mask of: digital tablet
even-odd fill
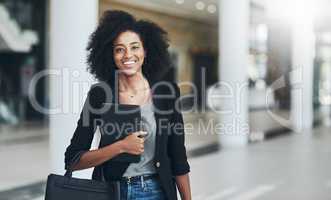
[[[123,139],[130,134],[141,130],[141,111],[139,105],[120,104],[108,103],[104,103],[104,107],[106,111],[101,115],[101,121],[99,124],[101,134],[100,147],[103,147]],[[125,162],[132,162],[136,163],[140,161],[140,155],[135,155],[127,153],[123,153],[111,159],[112,161]]]

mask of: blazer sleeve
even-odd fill
[[[168,144],[168,155],[171,161],[172,174],[175,176],[183,175],[189,172],[190,172],[190,167],[187,158],[185,144],[185,135],[183,119],[181,111],[181,105],[177,106],[177,110],[175,104],[173,104],[174,108],[174,112],[173,112],[171,120],[172,130],[170,134],[169,133]],[[180,105],[179,99],[180,95],[180,91],[178,86],[174,82],[174,85],[176,96],[174,103],[178,102]]]
[[[100,115],[93,109],[97,109],[99,107],[100,99],[96,90],[96,88],[91,88],[89,91],[82,110],[75,130],[72,137],[69,145],[66,149],[65,154],[65,169],[67,170],[70,166],[74,160],[79,160],[83,153],[90,150],[91,145],[95,131],[97,127],[97,120]]]

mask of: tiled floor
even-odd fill
[[[311,132],[307,132],[304,134],[294,134],[289,136],[285,136],[261,143],[253,144],[245,148],[239,149],[224,150],[220,152],[191,160],[192,171],[191,176],[193,193],[194,199],[208,200],[217,199],[244,200],[266,200],[291,199],[309,200],[313,199],[320,200],[324,200],[331,199],[331,163],[330,159],[331,151],[331,134],[328,128],[318,128]]]
[[[259,143],[251,144],[245,148],[235,149],[223,149],[219,152],[200,157],[190,158],[192,190],[194,199],[199,200],[256,200],[279,200],[277,199],[324,200],[331,199],[331,163],[330,159],[331,151],[331,134],[328,128],[318,128],[313,131],[302,134],[294,134],[277,138]],[[0,171],[0,199],[5,200],[9,199],[22,200],[28,199],[39,200],[43,199],[41,192],[43,185],[40,181],[44,181],[49,172],[48,153],[49,146],[46,138],[36,138],[24,144],[0,144],[0,156],[1,160]],[[22,187],[16,190],[9,190],[7,189],[31,184],[30,187]],[[8,197],[8,191],[13,195]],[[30,192],[35,190],[35,194]],[[2,192],[6,189],[7,193]],[[14,194],[21,195],[18,197]]]
[[[0,137],[0,156],[1,160],[0,171],[0,191],[8,190],[16,187],[25,186],[25,185],[43,181],[49,172],[49,155],[48,132],[47,128],[42,127],[38,127],[14,128],[2,127]],[[10,133],[13,136],[9,136]]]

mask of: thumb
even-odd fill
[[[137,137],[146,135],[148,133],[144,131],[136,131],[138,132],[134,132],[133,135],[137,136]]]
[[[146,136],[147,134],[147,132],[145,131],[139,131],[138,133],[138,137],[142,138]]]

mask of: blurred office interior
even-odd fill
[[[0,156],[5,164],[0,166],[0,199],[42,199],[47,173],[64,173],[63,153],[72,135],[89,86],[95,82],[86,70],[86,47],[89,36],[96,26],[98,19],[105,10],[118,9],[127,11],[139,18],[145,18],[157,23],[168,32],[170,41],[169,49],[173,64],[168,78],[178,83],[181,90],[184,120],[186,124],[192,124],[193,128],[186,131],[186,146],[192,168],[193,199],[290,199],[297,197],[304,199],[330,199],[331,176],[327,168],[331,163],[325,160],[330,147],[331,97],[331,2],[327,0],[282,0],[276,1],[256,0],[71,0],[0,0]],[[242,84],[234,89],[234,97],[219,99],[212,94],[225,94],[219,82]],[[207,127],[212,120],[226,124],[231,124],[232,128],[219,131],[213,128],[206,130],[196,126]],[[78,177],[90,177],[90,169],[77,172]],[[229,115],[216,111],[223,109],[240,110]],[[305,186],[300,180],[306,173],[310,184]],[[50,113],[37,108],[52,110],[59,108],[60,112]],[[293,182],[287,183],[282,177],[293,176]],[[198,88],[194,92],[188,83],[192,83]],[[45,76],[39,75],[46,70],[52,73]],[[213,179],[214,174],[217,179],[209,183],[206,177]],[[242,132],[239,127],[243,124],[248,126]],[[307,166],[295,166],[301,162]],[[316,186],[321,181],[324,185]],[[275,170],[277,175],[270,174]],[[38,76],[38,82],[33,80]]]

